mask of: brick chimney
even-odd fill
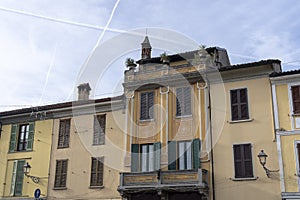
[[[84,83],[80,84],[77,88],[78,88],[78,100],[80,101],[85,100],[89,100],[89,96],[91,88],[90,89],[89,83]]]

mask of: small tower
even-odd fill
[[[141,58],[143,59],[147,59],[151,58],[151,52],[152,48],[150,44],[148,36],[146,36],[144,40],[141,44],[142,45],[142,49]]]

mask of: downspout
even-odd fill
[[[160,87],[161,101],[161,121],[160,119],[161,123],[161,144],[163,144],[163,131],[162,133],[163,125],[163,120],[162,122],[163,115],[162,110],[163,104],[162,99],[163,99],[162,95],[165,94],[166,94],[166,122],[165,120],[166,128],[166,145],[168,142],[168,100],[169,86],[167,86],[167,91],[163,92],[161,88],[163,87]],[[166,153],[168,153],[167,147],[166,149]]]
[[[49,168],[48,171],[48,183],[47,190],[46,199],[50,198],[49,197],[49,191],[51,191],[50,182],[51,172],[52,164],[52,160],[53,156],[51,155],[53,151],[54,137],[54,120],[56,119],[52,119],[52,131],[51,136],[52,134],[51,141],[52,139],[50,150]]]
[[[130,147],[130,152],[132,151],[131,146],[132,143],[133,129],[134,113],[133,115],[134,108],[133,110],[134,102],[134,92],[133,95],[129,98],[131,98],[131,106],[130,121],[130,142],[129,149]]]
[[[280,128],[278,112],[278,108],[276,90],[276,85],[271,83],[271,85],[272,91],[271,89],[272,97],[272,102],[274,121],[274,129],[275,139],[277,146],[278,159],[279,163],[280,179],[281,192],[285,192],[284,174],[283,165],[282,155],[281,144],[281,137],[278,133],[277,130],[281,129]]]

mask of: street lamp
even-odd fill
[[[265,167],[268,155],[263,151],[265,150],[261,150],[261,152],[257,155],[259,159],[259,161],[265,171],[268,178],[270,178],[270,172],[277,172],[280,170],[270,170],[266,167]]]
[[[26,177],[31,178],[34,183],[39,183],[40,179],[39,177],[35,176],[29,175],[31,168],[31,167],[27,161],[26,164],[24,166],[24,174]]]

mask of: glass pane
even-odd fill
[[[149,170],[147,171],[154,171],[154,150],[153,145],[149,145],[149,163],[148,161],[149,166]]]

